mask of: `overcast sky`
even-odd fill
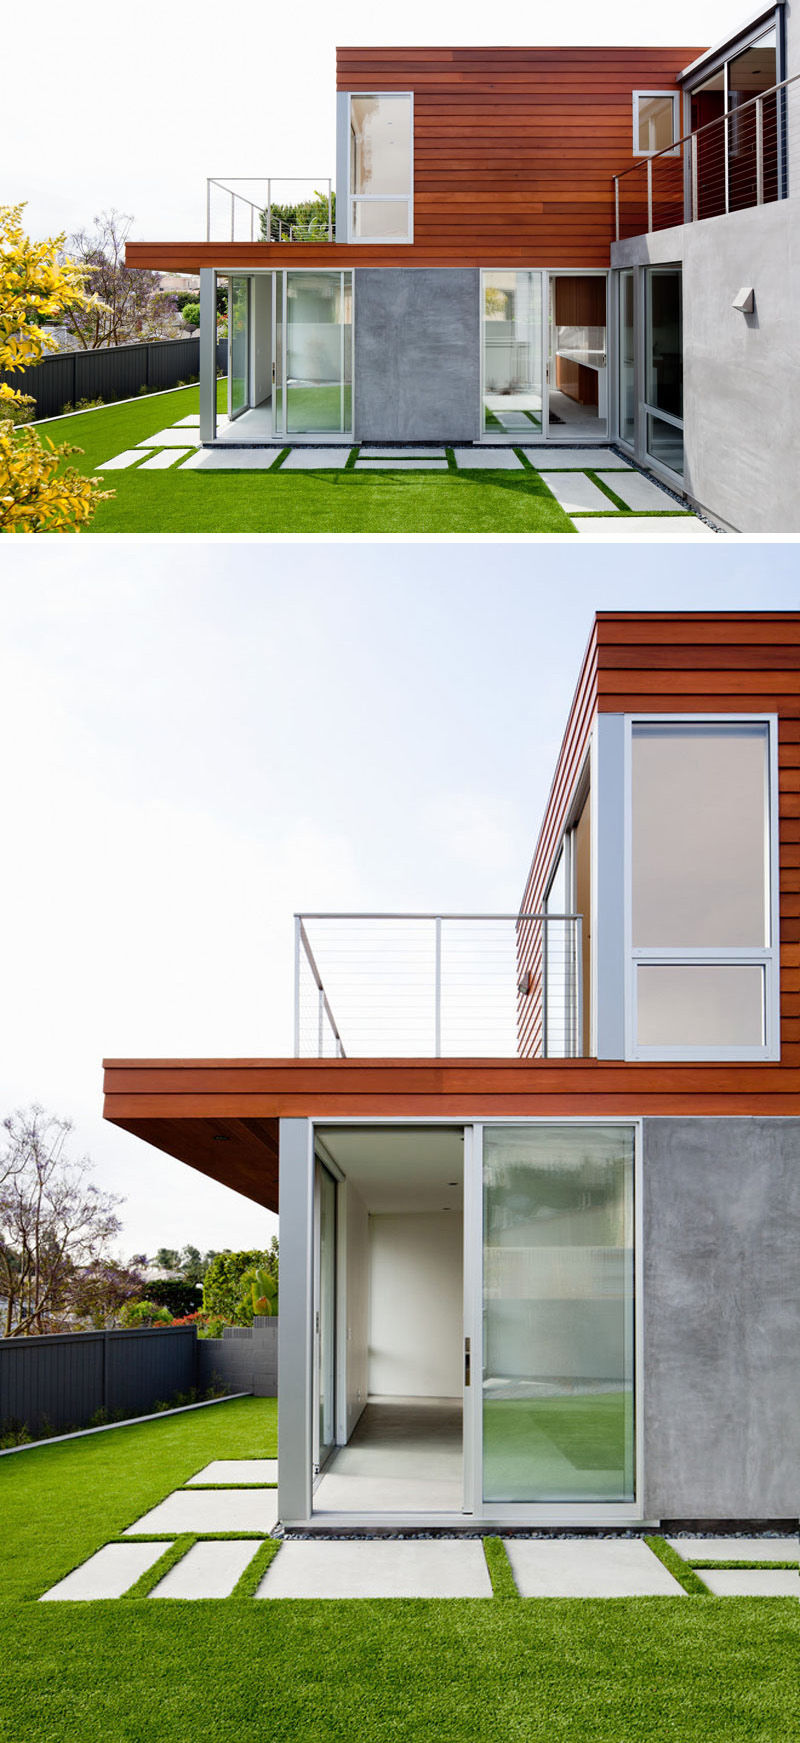
[[[3,81],[3,200],[28,200],[27,226],[35,236],[84,227],[99,211],[114,208],[134,215],[133,236],[149,240],[196,239],[204,233],[206,176],[307,176],[317,180],[335,175],[335,51],[337,44],[623,44],[654,43],[700,49],[728,35],[751,10],[743,0],[673,0],[669,8],[644,7],[639,0],[614,0],[602,7],[593,0],[574,0],[569,8],[507,0],[501,12],[469,0],[412,0],[394,9],[354,0],[347,7],[309,0],[301,7],[240,0],[233,12],[204,0],[153,9],[109,5],[107,0],[86,0],[75,15],[53,0],[40,0],[34,22],[25,6],[12,7],[3,28],[3,58],[14,74]]]
[[[0,741],[4,747],[0,1036],[3,1111],[36,1100],[76,1121],[76,1146],[91,1153],[100,1185],[125,1194],[123,1254],[165,1245],[247,1246],[271,1233],[275,1219],[100,1119],[102,1056],[286,1056],[292,1049],[292,913],[300,908],[507,911],[519,902],[581,658],[596,608],[799,607],[796,548],[734,544],[626,551],[622,579],[617,551],[549,545],[166,543],[96,538],[8,540],[0,592]]]

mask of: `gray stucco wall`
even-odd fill
[[[675,228],[613,247],[613,266],[683,263],[685,486],[694,500],[736,530],[747,533],[797,533],[800,529],[799,455],[800,449],[800,197]],[[743,316],[731,304],[743,286],[755,288],[755,311]]]
[[[475,441],[480,433],[480,367],[479,272],[475,269],[359,268],[356,274],[354,332],[355,436],[362,441]]]
[[[692,1120],[649,1119],[644,1122],[644,1312],[645,1509],[648,1519],[795,1519],[800,1509],[800,1120],[699,1118]]]

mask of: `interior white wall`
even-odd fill
[[[256,405],[271,397],[272,333],[272,282],[271,275],[253,275],[251,282],[252,313],[251,332],[251,371],[252,389],[251,404]]]
[[[338,1333],[337,1440],[340,1444],[348,1440],[366,1404],[368,1389],[369,1305],[369,1220],[366,1206],[354,1186],[347,1182],[341,1182],[338,1195],[338,1229],[339,1298],[337,1303]]]
[[[463,1285],[463,1216],[457,1212],[425,1213],[371,1215],[369,1221],[370,1314],[369,1319],[369,1393],[383,1396],[457,1397],[462,1391]]]

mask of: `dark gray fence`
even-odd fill
[[[256,1396],[277,1396],[278,1350],[278,1317],[256,1316],[252,1328],[226,1328],[221,1339],[199,1339],[197,1345],[197,1385],[201,1391],[221,1382],[228,1390],[252,1392]]]
[[[0,1340],[0,1427],[24,1424],[33,1436],[49,1428],[60,1433],[87,1426],[101,1409],[111,1416],[133,1417],[148,1414],[157,1402],[169,1400],[178,1392],[187,1392],[197,1383],[196,1334],[194,1326],[52,1335]]]
[[[164,390],[174,387],[178,381],[199,373],[199,338],[152,341],[89,351],[64,352],[45,356],[39,363],[12,374],[0,374],[0,380],[36,400],[36,418],[58,416],[66,405],[76,406],[79,400],[101,398],[107,402],[136,397],[141,389]],[[217,344],[217,370],[227,368],[227,343],[223,340]]]

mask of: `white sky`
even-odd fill
[[[98,1183],[126,1195],[123,1253],[165,1245],[236,1246],[267,1238],[275,1219],[100,1119],[102,1056],[283,1056],[292,1046],[292,913],[308,908],[510,910],[519,901],[594,608],[798,608],[796,548],[737,544],[626,551],[621,580],[617,551],[532,544],[162,543],[95,538],[6,541],[0,594],[0,743],[3,747],[1,891],[0,1112],[35,1100],[76,1120],[76,1145],[93,1155]]]
[[[35,236],[87,226],[95,213],[114,207],[134,216],[133,236],[150,240],[195,239],[204,234],[206,176],[335,176],[335,47],[356,44],[479,45],[495,39],[507,44],[656,44],[705,47],[730,34],[752,9],[744,0],[673,0],[668,10],[642,6],[641,0],[615,0],[602,8],[593,0],[574,0],[569,8],[507,0],[500,13],[472,0],[408,0],[394,11],[358,0],[337,8],[322,0],[307,0],[301,9],[240,0],[233,12],[208,1],[136,10],[99,0],[86,0],[74,17],[53,0],[40,0],[33,33],[28,9],[17,5],[3,23],[3,59],[16,73],[3,82],[3,201],[28,200],[27,225]]]

